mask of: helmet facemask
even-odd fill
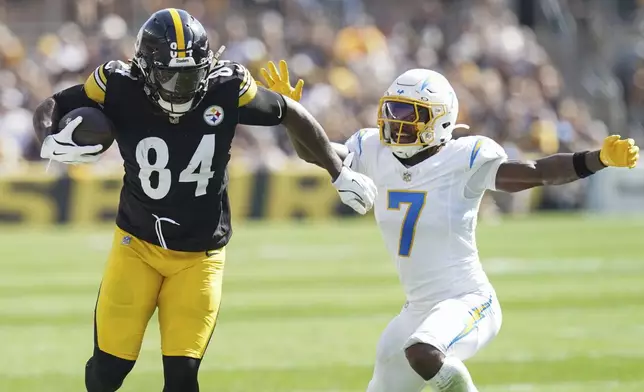
[[[148,61],[140,57],[135,60],[144,77],[146,93],[160,108],[171,115],[179,116],[188,112],[198,105],[205,94],[208,75],[212,62],[212,51],[200,64],[195,64],[194,58],[176,58],[171,60],[169,66],[155,60],[152,65],[148,66]]]
[[[439,119],[447,114],[447,106],[444,104],[432,103],[401,96],[386,96],[380,99],[378,114],[378,124],[382,142],[390,147],[393,153],[400,158],[408,158],[430,147],[435,139],[434,127]]]
[[[184,10],[171,8],[158,11],[149,18],[140,29],[135,42],[135,53],[133,63],[140,74],[145,93],[154,104],[175,119],[197,107],[207,92],[209,73],[216,56],[210,50],[206,32],[201,24]]]

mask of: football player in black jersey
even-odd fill
[[[373,182],[343,166],[320,125],[301,105],[289,98],[258,86],[248,70],[239,64],[217,60],[222,50],[215,54],[210,50],[205,30],[199,22],[183,10],[165,9],[155,13],[143,25],[137,37],[134,56],[130,62],[110,61],[98,67],[84,84],[61,91],[41,104],[34,115],[34,126],[42,144],[41,157],[72,164],[97,161],[100,146],[78,146],[72,140],[73,131],[83,119],[74,119],[58,133],[60,117],[78,107],[98,107],[110,118],[116,127],[115,137],[124,161],[125,172],[112,249],[106,266],[95,309],[95,349],[86,366],[85,377],[87,392],[117,391],[137,360],[146,325],[158,306],[166,392],[198,392],[197,372],[216,322],[219,307],[226,246],[231,236],[226,167],[230,157],[230,148],[237,124],[268,126],[285,124],[290,138],[308,147],[330,174],[342,200],[362,214],[372,207],[376,192]]]

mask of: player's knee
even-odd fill
[[[163,356],[164,376],[165,383],[163,392],[199,392],[198,379],[198,371],[201,360],[189,357],[169,356]]]
[[[433,346],[425,343],[416,343],[405,350],[406,357],[413,370],[426,380],[430,380],[438,373],[442,366],[445,355],[440,350]]]
[[[117,391],[122,385],[124,380],[133,367],[135,362],[130,360],[123,359],[104,352],[96,348],[93,355],[87,362],[85,370],[85,381],[87,392],[110,392]]]

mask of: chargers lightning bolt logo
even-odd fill
[[[428,86],[430,83],[430,78],[427,78],[423,83],[421,86],[420,90],[421,92],[425,90],[426,90],[430,93],[434,93],[433,91],[428,88]]]
[[[469,167],[472,168],[475,160],[480,151],[481,148],[484,140],[478,139],[475,144],[473,149],[472,150],[470,158]]]

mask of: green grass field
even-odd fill
[[[229,248],[222,313],[201,372],[202,390],[230,392],[333,392],[364,391],[370,378],[376,343],[382,329],[403,305],[403,296],[376,227],[368,221],[320,224],[240,224]],[[542,217],[503,222],[499,225],[480,224],[478,239],[484,264],[497,289],[504,312],[504,323],[500,336],[468,363],[481,392],[522,391],[559,392],[644,391],[644,219],[624,221],[569,217]],[[27,229],[2,228],[0,236],[0,391],[83,391],[83,368],[92,347],[92,312],[100,276],[110,242],[111,230]],[[161,391],[161,372],[157,323],[153,317],[139,361],[121,391]]]

